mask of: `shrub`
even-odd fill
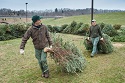
[[[73,21],[70,26],[71,30],[70,34],[71,33],[74,34],[74,33],[77,28],[76,25],[77,27],[77,22]]]
[[[80,23],[77,24],[73,33],[76,34],[78,34],[78,29],[84,24],[80,22]]]
[[[105,25],[103,22],[98,24],[100,26],[101,30],[105,27]]]
[[[0,41],[8,40],[17,38],[9,34],[5,34],[2,36],[0,36]]]
[[[58,26],[53,26],[53,30],[54,28],[55,32],[57,32],[57,33],[61,31],[60,29],[62,29]]]
[[[77,30],[77,34],[81,34],[86,35],[87,31],[88,33],[89,28],[89,24],[82,24],[80,28]]]
[[[69,24],[65,24],[61,26],[60,31],[61,33],[68,25]]]
[[[116,24],[112,26],[117,30],[118,30],[122,27],[121,26],[120,24]]]
[[[49,31],[54,33],[55,31],[55,30],[51,25],[47,25]]]
[[[71,28],[69,24],[63,31],[63,33],[71,33],[71,30],[72,26]]]
[[[15,37],[19,38],[22,37],[22,36],[26,31],[29,27],[28,25],[24,24],[14,24],[9,26],[11,31],[11,33],[10,34]]]
[[[73,27],[75,27],[77,24],[77,22],[73,21],[70,26]]]
[[[114,36],[111,40],[111,41],[116,42],[125,42],[125,36],[123,35],[119,35],[121,36]]]
[[[125,29],[121,29],[121,35],[125,35]]]
[[[23,37],[22,36],[26,31],[29,27],[31,25],[23,24],[13,24],[9,25],[0,25],[0,40],[2,41],[3,40],[7,40],[17,38]]]
[[[110,36],[106,35],[108,34],[104,34],[102,35],[104,39],[102,42],[100,39],[98,46],[99,51],[103,53],[109,53],[113,52],[114,48],[111,41]]]
[[[6,29],[7,29],[6,25],[0,25],[0,36],[4,35],[6,33]]]
[[[63,33],[67,33],[71,34],[72,33],[73,34],[77,25],[77,24],[74,20],[71,24],[66,27],[63,31]]]
[[[102,29],[102,32],[110,36],[110,37],[118,35],[117,29],[116,31],[112,26],[113,25],[106,24],[108,25],[104,25],[106,26]]]
[[[91,50],[92,51],[93,46],[91,41],[86,38],[84,39],[84,43],[86,50]]]

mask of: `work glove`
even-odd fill
[[[103,40],[103,38],[102,38],[99,40]]]
[[[52,45],[49,47],[52,48]]]
[[[20,54],[23,55],[24,55],[24,50],[22,49],[20,49]]]
[[[91,37],[86,38],[89,40],[90,38]]]

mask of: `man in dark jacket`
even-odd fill
[[[34,45],[35,51],[35,56],[38,60],[38,62],[42,71],[42,77],[48,78],[49,76],[49,72],[47,62],[46,56],[47,58],[47,53],[44,52],[44,48],[48,46],[49,45],[51,49],[52,47],[52,41],[51,41],[47,27],[45,25],[41,24],[41,19],[40,21],[41,17],[36,15],[32,17],[33,24],[32,25],[26,32],[22,38],[22,41],[20,47],[20,54],[24,54],[24,51],[25,45],[27,41],[31,36],[32,40],[32,41]]]
[[[91,55],[91,57],[95,56],[93,55],[96,54],[98,50],[97,49],[97,45],[100,39],[101,40],[103,40],[101,31],[100,27],[96,24],[96,20],[92,20],[92,26],[91,26],[89,31],[89,35],[88,39],[91,39],[93,45],[93,49]],[[100,38],[101,36],[101,39]]]

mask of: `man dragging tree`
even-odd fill
[[[98,52],[97,45],[99,41],[99,40],[103,40],[101,31],[100,27],[96,24],[96,20],[92,20],[92,23],[89,30],[89,34],[88,41],[90,39],[92,41],[93,47],[92,51],[91,56],[92,57]],[[100,37],[101,37],[101,38],[100,39]]]
[[[27,41],[30,37],[32,38],[35,50],[35,56],[38,60],[38,62],[42,71],[42,76],[46,78],[50,77],[49,76],[49,72],[47,62],[46,56],[47,58],[47,54],[48,53],[44,52],[44,48],[48,46],[48,43],[51,49],[52,47],[52,41],[51,41],[47,27],[45,25],[41,24],[41,19],[40,21],[41,17],[36,15],[32,17],[33,24],[32,24],[31,28],[28,29],[24,35],[22,39],[22,41],[20,47],[20,54],[23,54],[24,52],[25,45]]]

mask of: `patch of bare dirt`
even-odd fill
[[[113,43],[113,46],[119,48],[123,47],[124,45],[125,47],[125,43]]]
[[[11,24],[20,23],[25,23],[26,22],[26,18],[21,18],[15,17],[5,17],[4,19],[6,18],[6,20],[2,20],[4,18],[0,18],[0,19],[1,24],[3,22]],[[33,22],[31,20],[31,18],[27,18],[27,22],[29,23]]]

